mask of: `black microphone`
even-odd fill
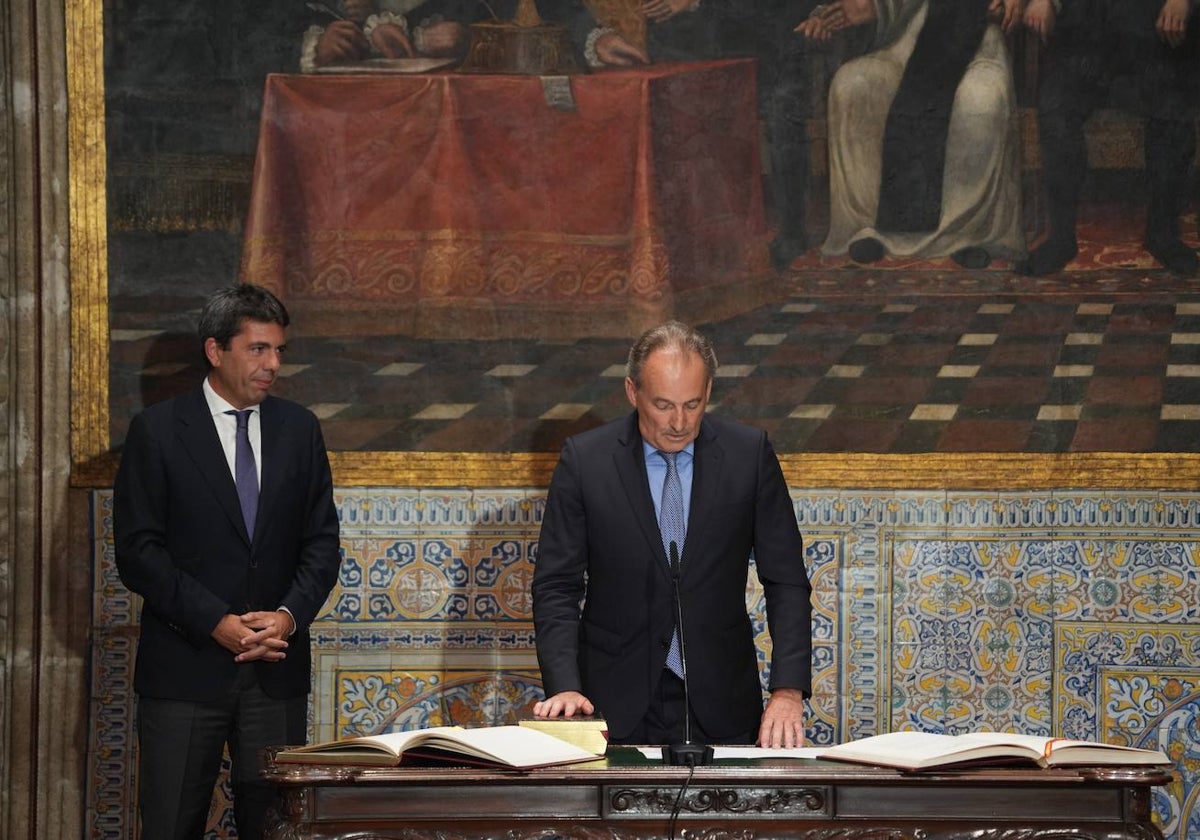
[[[681,666],[685,705],[684,712],[684,742],[662,747],[663,761],[670,765],[691,767],[707,765],[713,763],[714,753],[712,746],[692,742],[690,727],[691,711],[687,670],[687,661],[682,616],[682,606],[679,583],[680,577],[678,549],[676,542],[672,540],[669,545],[669,561],[672,580],[675,623],[679,636]]]

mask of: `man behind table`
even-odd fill
[[[633,414],[567,440],[552,479],[540,536],[532,593],[537,652],[547,698],[533,707],[539,718],[601,713],[608,723],[611,743],[668,744],[684,741],[685,691],[678,669],[669,542],[660,517],[672,508],[674,472],[682,493],[683,540],[676,543],[693,740],[708,743],[758,743],[763,746],[799,746],[804,742],[803,698],[811,693],[811,588],[803,562],[801,537],[779,462],[763,431],[728,419],[705,414],[717,363],[709,340],[683,324],[672,322],[643,333],[630,351],[625,388]],[[753,629],[744,600],[751,552],[764,590],[772,647],[769,700],[764,712]]]

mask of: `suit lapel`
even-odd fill
[[[703,534],[721,485],[721,472],[723,464],[723,453],[711,424],[702,421],[701,429],[694,446],[693,470],[687,534],[685,540],[680,575],[686,574],[688,567],[686,560],[703,542]]]
[[[640,529],[658,560],[657,565],[665,576],[667,572],[667,564],[646,472],[642,438],[637,432],[636,413],[631,416],[614,452],[614,461],[629,504]]]
[[[244,541],[249,542],[238,498],[236,486],[218,436],[203,390],[198,389],[180,396],[177,417],[179,438],[205,482]]]

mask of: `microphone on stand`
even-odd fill
[[[682,607],[679,583],[680,575],[678,549],[676,542],[672,540],[669,545],[669,557],[673,591],[675,623],[679,636],[681,666],[685,705],[684,712],[684,742],[662,747],[663,761],[669,765],[691,767],[708,765],[713,762],[714,752],[712,746],[692,742],[690,727],[691,710],[687,670],[687,660],[682,617]]]

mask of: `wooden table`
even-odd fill
[[[610,748],[609,757],[595,762],[519,773],[460,768],[361,768],[275,764],[268,753],[264,776],[281,791],[281,816],[267,830],[270,840],[297,838],[464,840],[471,838],[629,838],[683,836],[694,838],[795,838],[799,840],[1161,840],[1163,834],[1150,822],[1152,787],[1169,782],[1170,772],[1153,768],[1056,769],[996,768],[907,775],[883,768],[811,760],[740,760],[696,769],[689,783],[687,769],[664,766],[629,748]]]
[[[536,77],[440,73],[411,76],[270,75],[267,79],[240,277],[273,289],[298,315],[302,331],[330,335],[399,334],[435,338],[630,336],[672,317],[704,323],[751,310],[777,294],[778,279],[770,269],[763,207],[754,62],[745,60],[660,65],[559,78],[555,85]],[[569,102],[554,98],[555,90],[570,90]]]

